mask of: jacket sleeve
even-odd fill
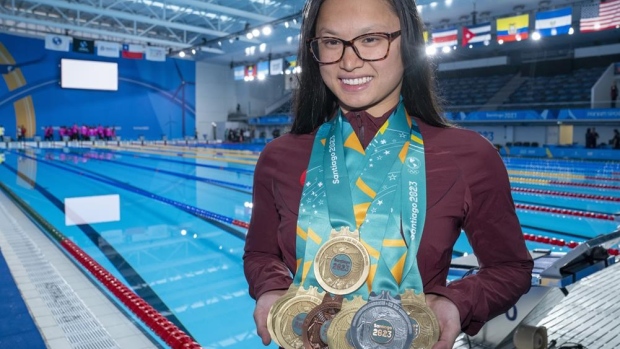
[[[507,171],[496,149],[485,140],[474,141],[470,155],[460,161],[467,185],[465,201],[463,228],[478,260],[480,267],[478,273],[450,283],[446,287],[438,286],[426,292],[445,296],[457,306],[460,314],[462,330],[469,335],[475,335],[481,328],[485,322],[506,311],[516,303],[521,296],[528,291],[531,284],[531,274],[533,262],[527,249],[514,206]]]
[[[252,298],[257,299],[265,292],[280,289],[287,289],[292,281],[289,270],[283,261],[278,236],[278,231],[280,224],[280,217],[275,202],[273,188],[274,175],[277,167],[277,156],[273,155],[275,149],[268,147],[261,153],[255,169],[253,192],[253,206],[251,220],[246,239],[243,259],[245,275],[249,285],[249,293]]]

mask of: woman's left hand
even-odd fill
[[[461,333],[460,316],[458,309],[454,303],[447,298],[433,294],[425,295],[427,305],[432,309],[435,314],[439,324],[440,330],[440,336],[439,341],[431,349],[452,349],[457,337]]]

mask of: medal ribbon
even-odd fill
[[[366,299],[369,290],[388,290],[395,294],[404,286],[402,281],[407,281],[408,289],[421,283],[415,257],[424,220],[425,204],[425,178],[423,145],[417,125],[411,127],[412,120],[406,114],[401,102],[397,110],[386,122],[364,152],[353,128],[340,114],[320,127],[315,138],[300,204],[297,231],[296,252],[298,265],[293,284],[306,286],[318,286],[312,267],[313,259],[321,245],[328,240],[332,228],[338,230],[342,227],[359,230],[362,243],[370,255],[371,271],[367,281],[368,287],[362,287],[350,295],[361,295]],[[411,184],[415,183],[411,196],[399,194]],[[407,241],[403,241],[400,231],[401,210],[404,230]],[[413,258],[407,258],[413,253]]]

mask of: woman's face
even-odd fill
[[[327,87],[333,92],[339,101],[340,106],[345,113],[352,110],[365,110],[376,118],[381,116],[398,103],[401,89],[404,69],[402,63],[400,46],[401,38],[397,37],[391,44],[388,57],[382,61],[366,62],[359,58],[351,47],[347,47],[341,62],[319,66],[322,78]],[[371,33],[392,33],[400,29],[399,19],[385,0],[326,0],[322,5],[317,19],[315,37],[329,36],[349,40],[361,35]]]

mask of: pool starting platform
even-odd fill
[[[602,349],[620,348],[620,308],[618,292],[620,285],[620,264],[615,256],[608,254],[608,249],[620,243],[620,229],[611,233],[599,236],[585,242],[568,252],[560,253],[549,250],[535,250],[530,252],[534,261],[531,288],[512,309],[488,322],[476,336],[460,335],[454,349],[484,348],[505,349],[557,349],[561,348]],[[451,267],[451,275],[461,274],[463,278],[478,271],[478,264],[474,254],[453,259]]]

